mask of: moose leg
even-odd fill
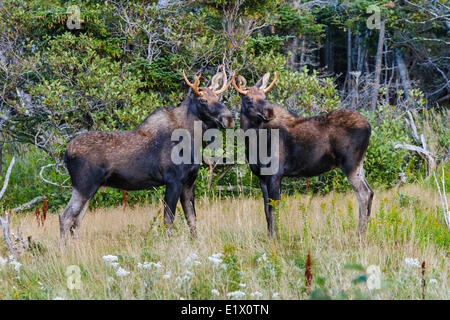
[[[180,199],[185,216],[188,225],[190,229],[191,237],[195,238],[197,237],[196,228],[196,214],[194,200],[195,193],[194,190],[194,183],[190,183],[184,185],[182,189]]]
[[[85,204],[78,215],[76,217],[71,229],[70,228],[71,234],[74,238],[78,238],[78,233],[81,222],[89,206],[89,199]]]
[[[264,209],[266,217],[268,232],[268,236],[271,237],[272,233],[273,219],[271,211],[269,209],[269,200],[267,183],[262,179],[260,179],[260,184],[264,201]]]
[[[76,225],[80,215],[84,215],[84,212],[89,202],[90,198],[82,195],[77,189],[73,188],[72,195],[70,200],[68,204],[64,210],[59,216],[60,228],[60,237],[61,241],[65,244],[67,240],[67,231],[70,231],[72,235],[74,235],[73,230],[74,226]]]
[[[176,210],[176,206],[180,197],[182,186],[180,182],[175,182],[166,185],[166,188],[164,200],[164,222],[166,229],[167,235],[170,235],[170,231],[175,217]]]
[[[268,209],[266,213],[266,217],[268,226],[268,234],[270,238],[277,238],[277,226],[275,222],[274,224],[273,212],[278,209],[280,197],[281,177],[277,176],[271,176],[267,185],[268,197],[268,201],[267,205]]]
[[[364,176],[363,165],[362,160],[361,163],[357,166],[351,172],[347,174],[347,177],[351,186],[355,193],[359,204],[359,219],[358,230],[361,234],[365,233],[370,217],[372,201],[374,193],[367,182]]]

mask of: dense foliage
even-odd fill
[[[352,107],[368,117],[372,125],[372,137],[365,166],[369,182],[374,186],[395,187],[399,172],[406,172],[409,180],[420,180],[425,174],[425,164],[419,157],[402,149],[393,149],[396,143],[414,143],[404,120],[404,111],[416,109],[427,127],[427,138],[438,136],[434,150],[441,160],[448,151],[449,136],[445,126],[449,113],[432,111],[433,117],[423,109],[439,108],[448,89],[444,86],[448,68],[445,62],[447,35],[445,18],[439,20],[440,1],[434,6],[418,0],[415,5],[399,4],[386,1],[331,1],[319,7],[312,1],[208,1],[139,1],[131,2],[89,1],[31,1],[7,0],[0,4],[0,119],[4,168],[14,154],[19,158],[3,201],[5,207],[15,207],[40,195],[48,195],[52,209],[62,206],[68,199],[69,184],[62,161],[66,144],[74,135],[86,130],[126,130],[134,127],[150,112],[160,107],[179,104],[188,94],[188,89],[181,77],[181,71],[185,69],[189,77],[203,71],[205,84],[222,62],[229,72],[236,70],[254,84],[264,73],[278,71],[279,79],[275,87],[268,95],[268,99],[281,104],[303,116],[318,114],[342,107]],[[257,181],[245,165],[237,165],[221,176],[226,167],[217,166],[211,178],[208,166],[202,167],[197,184],[197,194],[203,195],[236,193],[259,194]],[[389,41],[384,44],[390,53],[383,60],[384,66],[377,108],[371,109],[365,95],[374,71],[379,31],[366,28],[369,5],[378,5],[387,25]],[[309,181],[311,191],[345,190],[350,187],[340,172],[334,171]],[[121,191],[108,190],[95,196],[92,206],[117,205],[121,200]],[[127,196],[130,204],[159,199],[160,191],[135,191]],[[399,58],[411,67],[409,86],[400,87],[400,63],[395,72],[390,69]],[[367,81],[359,87],[339,76],[347,70],[358,70],[367,75]],[[304,179],[286,180],[283,189],[288,192],[306,192]],[[239,97],[234,90],[228,90],[222,99],[236,113],[239,109]],[[356,44],[350,45],[352,55],[347,66],[345,42],[348,30]],[[53,164],[41,174],[56,185],[44,183],[39,175],[42,165]],[[422,37],[406,45],[404,41]],[[355,88],[361,95],[355,98]],[[392,85],[395,76],[397,86]]]

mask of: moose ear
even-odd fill
[[[239,75],[237,79],[237,84],[240,89],[245,90],[246,88],[247,82],[245,78],[243,76]]]
[[[265,89],[270,78],[270,73],[267,73],[254,85],[261,90],[263,90]]]
[[[222,80],[224,76],[222,72],[218,72],[218,73],[214,75],[211,81],[209,88],[210,89],[214,91],[216,91],[219,87]]]

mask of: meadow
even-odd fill
[[[43,226],[38,226],[33,213],[14,215],[12,221],[14,231],[21,221],[23,236],[31,235],[34,246],[23,254],[19,262],[7,262],[8,253],[4,245],[0,245],[0,269],[0,299],[280,299],[421,299],[424,292],[426,299],[450,299],[450,235],[441,220],[439,198],[436,191],[416,184],[409,184],[398,189],[376,190],[372,215],[367,234],[362,237],[357,233],[358,209],[356,198],[352,192],[340,193],[331,192],[326,195],[298,194],[282,197],[279,213],[279,239],[271,240],[267,238],[265,217],[261,198],[197,198],[198,239],[191,239],[181,208],[177,208],[177,215],[171,237],[166,236],[162,219],[162,202],[141,206],[91,209],[86,215],[78,239],[65,248],[60,247],[58,218],[57,214],[49,214]],[[377,265],[381,273],[377,287],[368,286],[370,277],[368,266]],[[308,253],[310,254],[312,279],[310,295],[305,280],[305,271]],[[424,287],[421,264],[425,261]]]

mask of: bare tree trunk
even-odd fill
[[[0,178],[2,174],[2,158],[3,144],[0,144]]]
[[[405,97],[407,101],[409,98],[409,88],[408,71],[405,65],[402,55],[401,51],[397,48],[395,54],[397,66],[399,71],[400,78],[403,88],[405,92]]]
[[[291,56],[289,60],[288,58],[288,68],[292,70],[292,71],[296,71],[297,70],[296,68],[298,52],[298,46],[299,38],[297,35],[293,40],[290,46]]]
[[[347,31],[347,73],[345,85],[347,86],[348,92],[350,94],[352,88],[351,83],[351,77],[350,73],[352,70],[352,41],[351,28],[349,27]]]
[[[327,66],[327,71],[330,72],[334,72],[333,57],[332,50],[333,52],[332,43],[332,33],[329,27],[328,27],[326,31],[326,35],[325,52],[325,62]]]
[[[303,37],[301,44],[301,53],[300,58],[299,71],[305,65],[305,61],[306,47],[305,38]]]
[[[361,71],[363,70],[364,62],[368,60],[365,59],[367,49],[366,44],[363,44],[363,40],[365,40],[366,39],[368,35],[367,31],[366,31],[363,38],[361,38],[361,34],[358,34],[358,40],[359,38],[358,45],[358,54],[357,67],[357,71]]]
[[[380,85],[381,68],[382,64],[383,50],[385,31],[385,23],[386,22],[382,21],[380,23],[380,27],[378,45],[376,61],[375,75],[373,91],[371,106],[372,112],[374,112],[376,107]]]

